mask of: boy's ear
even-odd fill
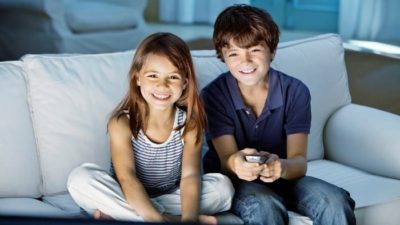
[[[276,51],[274,51],[271,55],[271,61],[270,59],[271,63],[274,59],[276,54]]]

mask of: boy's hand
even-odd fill
[[[282,171],[282,164],[279,158],[276,154],[270,154],[268,160],[262,165],[263,169],[260,173],[260,179],[264,182],[269,183],[273,182],[281,177]]]
[[[247,148],[240,151],[239,151],[233,155],[233,167],[234,171],[236,174],[240,179],[248,181],[252,181],[258,178],[260,174],[264,167],[261,165],[257,163],[251,163],[246,161],[244,157],[246,155],[257,154],[257,149]]]

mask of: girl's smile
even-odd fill
[[[186,84],[186,78],[184,78],[176,66],[173,65],[167,57],[154,54],[151,54],[146,57],[146,60],[140,72],[138,77],[137,84],[140,88],[141,93],[143,97],[149,105],[151,107],[157,109],[166,109],[173,106],[174,104],[181,96]]]

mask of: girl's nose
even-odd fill
[[[158,84],[157,82],[157,86],[163,87],[167,87],[168,85],[168,79],[159,79]]]

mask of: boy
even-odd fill
[[[340,224],[355,224],[354,203],[347,191],[319,179],[306,176],[307,162],[306,155],[308,135],[310,131],[311,117],[310,94],[308,88],[300,81],[270,67],[279,41],[279,28],[268,13],[258,8],[246,5],[233,5],[220,13],[214,25],[213,41],[219,58],[226,63],[229,71],[221,75],[203,89],[202,95],[208,119],[207,139],[209,150],[204,159],[205,172],[222,172],[230,176],[234,184],[236,191],[232,204],[232,211],[243,220],[245,224],[288,224],[288,209],[309,217],[315,225]],[[247,162],[245,156],[249,155],[264,156],[268,160],[257,162]]]

